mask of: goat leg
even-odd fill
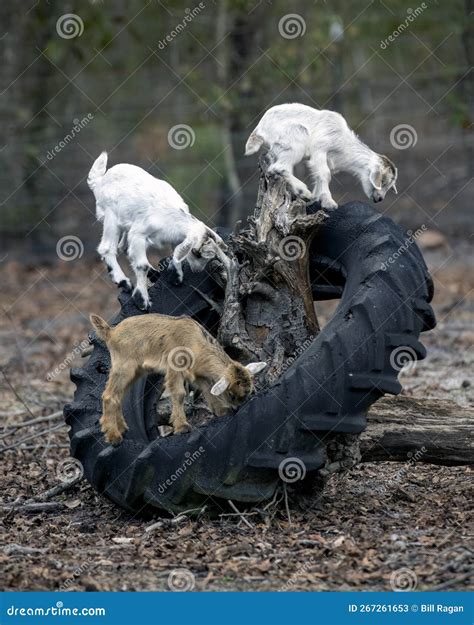
[[[120,444],[124,433],[128,428],[122,412],[122,401],[126,391],[136,378],[136,373],[125,369],[112,369],[102,397],[103,407],[103,413],[100,421],[101,429],[105,436],[106,441],[111,444],[116,445]]]
[[[168,369],[165,379],[165,388],[171,400],[172,408],[172,412],[170,418],[170,423],[173,427],[175,434],[184,433],[191,431],[191,425],[188,423],[184,409],[184,400],[186,395],[183,376],[181,372]]]

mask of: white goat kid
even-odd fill
[[[134,300],[143,311],[151,308],[147,288],[147,277],[155,282],[160,273],[152,267],[147,257],[147,247],[155,247],[161,260],[172,254],[172,261],[181,282],[183,278],[182,262],[187,259],[193,271],[202,270],[210,258],[217,256],[227,269],[229,260],[225,254],[227,247],[220,237],[202,222],[190,214],[188,206],[170,184],[156,178],[139,167],[129,164],[118,164],[107,170],[107,153],[103,152],[95,161],[89,173],[87,181],[96,198],[96,216],[103,224],[103,234],[98,250],[114,283],[128,291],[132,291],[132,285],[122,270],[117,260],[117,253],[125,249],[136,277],[136,286],[133,292]]]
[[[327,110],[318,110],[302,104],[295,103],[274,106],[265,113],[247,141],[245,155],[257,153],[263,144],[268,150],[271,163],[267,172],[281,175],[286,178],[296,196],[309,200],[319,201],[323,209],[334,209],[338,207],[329,190],[329,185],[332,173],[345,172],[353,174],[359,179],[368,198],[375,202],[382,201],[390,188],[396,193],[397,168],[387,157],[376,153],[363,143],[349,127],[343,116],[338,113]],[[312,194],[305,184],[293,175],[293,167],[305,159],[314,180],[314,188]]]

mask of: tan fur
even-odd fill
[[[107,344],[111,357],[112,366],[107,384],[103,394],[103,414],[100,421],[102,430],[108,443],[119,444],[127,427],[121,407],[126,390],[142,375],[153,372],[165,374],[165,389],[171,399],[172,409],[170,420],[176,434],[191,430],[184,411],[185,382],[189,382],[200,390],[213,413],[221,417],[229,408],[238,406],[253,390],[252,375],[245,366],[231,359],[216,340],[195,321],[187,317],[173,317],[157,314],[149,314],[125,319],[112,329],[99,315],[90,315],[90,320],[98,336]],[[229,383],[227,389],[218,396],[211,394],[211,388],[224,377]]]

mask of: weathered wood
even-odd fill
[[[396,398],[385,398],[376,403],[369,412],[367,430],[359,437],[363,463],[386,460],[391,461],[408,461],[429,463],[448,466],[474,464],[474,440],[473,436],[474,410],[459,405],[447,400],[433,400],[400,397]]]
[[[306,215],[306,202],[292,197],[285,181],[281,177],[268,179],[265,172],[265,164],[261,163],[262,173],[254,218],[249,218],[247,228],[230,239],[229,246],[233,260],[227,284],[219,335],[221,342],[227,347],[233,349],[239,358],[265,360],[270,363],[264,374],[267,380],[277,377],[285,361],[295,355],[300,345],[319,334],[319,327],[313,303],[309,277],[308,255],[311,242],[318,229],[328,216],[321,210],[311,215]]]

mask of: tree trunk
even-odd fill
[[[376,403],[369,412],[367,429],[360,437],[362,462],[384,461],[414,461],[448,466],[474,464],[474,444],[472,433],[474,418],[474,410],[462,407],[448,400],[427,400],[403,397],[383,399]]]
[[[277,378],[285,361],[296,354],[305,341],[312,340],[320,331],[314,307],[309,277],[308,255],[311,242],[319,227],[327,216],[322,210],[310,215],[306,215],[306,204],[301,200],[293,200],[284,180],[280,178],[269,182],[263,163],[255,216],[249,219],[249,228],[231,237],[229,245],[233,259],[227,284],[219,335],[221,341],[237,358],[265,360],[269,363],[264,376],[267,382]]]

